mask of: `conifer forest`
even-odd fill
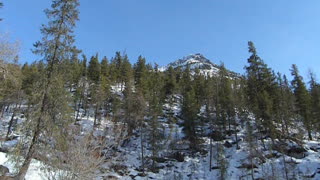
[[[229,70],[223,62],[213,62],[200,53],[189,54],[162,67],[142,55],[131,60],[125,51],[118,51],[111,54],[86,54],[74,44],[77,38],[74,31],[79,20],[79,0],[52,0],[50,7],[44,11],[47,19],[39,29],[41,35],[33,45],[32,52],[40,58],[22,64],[18,56],[20,43],[12,42],[7,34],[0,34],[0,180],[36,180],[40,179],[57,180],[138,180],[151,179],[174,180],[280,180],[320,179],[320,83],[313,71],[306,76],[299,72],[299,68],[295,63],[288,67],[290,74],[275,71],[265,62],[254,42],[248,40],[246,49],[249,57],[242,59],[245,65],[242,73]],[[0,3],[0,12],[7,4]],[[1,17],[0,26],[6,19]]]

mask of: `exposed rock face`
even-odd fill
[[[303,147],[302,146],[297,144],[291,145],[290,145],[286,143],[282,142],[283,143],[278,143],[273,146],[273,150],[275,150],[279,152],[282,152],[287,155],[298,159],[301,159],[307,156],[306,155],[307,150]]]

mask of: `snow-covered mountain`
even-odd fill
[[[208,59],[203,55],[199,53],[195,53],[197,54],[192,54],[184,57],[168,64],[169,65],[160,68],[160,71],[164,71],[168,69],[169,67],[173,67],[174,69],[179,68],[184,69],[189,66],[189,67],[192,71],[196,69],[199,69],[201,74],[212,76],[214,76],[218,74],[219,70],[219,65],[215,64]],[[229,71],[230,73],[235,74],[234,72]]]

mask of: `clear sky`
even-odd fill
[[[277,71],[289,74],[288,70],[293,63],[297,64],[302,75],[305,77],[310,67],[320,78],[320,0],[296,1],[286,0],[168,0],[80,0],[80,19],[75,30],[77,45],[88,57],[98,52],[100,56],[113,57],[116,51],[126,51],[133,64],[140,54],[146,57],[148,62],[156,62],[160,65],[165,65],[174,60],[193,53],[201,53],[216,63],[224,62],[227,68],[237,72],[244,73],[243,67],[249,55],[247,51],[247,41],[252,40],[255,44],[259,54],[270,67]],[[51,0],[3,0],[5,6],[0,11],[0,17],[5,18],[0,24],[0,32],[10,32],[12,39],[17,39],[21,41],[21,62],[30,62],[40,58],[31,53],[32,44],[41,38],[39,27],[47,21],[43,10],[51,5]]]

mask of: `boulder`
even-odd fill
[[[258,168],[255,164],[251,164],[245,163],[240,166],[236,168],[240,168],[251,169]]]
[[[166,163],[164,162],[168,161],[168,159],[163,157],[154,157],[151,159],[159,163]]]
[[[307,152],[303,147],[299,146],[292,146],[294,147],[290,147],[287,151],[287,155],[295,158],[300,159],[304,158],[306,155],[305,153]]]
[[[185,155],[181,152],[175,152],[172,156],[172,158],[178,161],[179,162],[184,162]]]
[[[232,146],[232,145],[229,141],[225,141],[224,146],[227,148],[231,148]]]

